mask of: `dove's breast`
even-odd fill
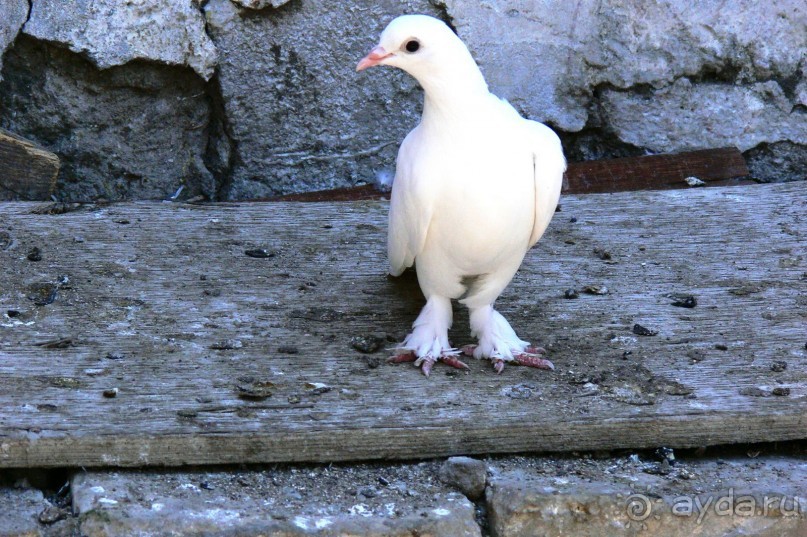
[[[443,270],[449,270],[461,277],[472,276],[494,272],[504,265],[519,264],[527,250],[534,219],[535,187],[532,153],[523,141],[505,129],[482,125],[471,127],[446,138],[428,149],[422,161],[424,179],[433,182],[430,186],[434,196],[434,207],[423,253],[431,259],[443,260]]]

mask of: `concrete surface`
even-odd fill
[[[320,465],[171,470],[107,471],[74,471],[68,491],[38,490],[23,478],[12,482],[0,475],[0,536],[15,536],[193,536],[197,535],[282,536],[482,536],[499,537],[546,536],[597,537],[653,535],[663,537],[727,537],[731,536],[802,537],[807,533],[807,444],[803,443],[741,446],[675,452],[668,450],[617,453],[576,453],[560,456],[515,456],[479,458],[461,465],[441,460],[388,464]],[[487,489],[474,504],[442,479],[447,464],[474,474],[476,465],[486,468]]]

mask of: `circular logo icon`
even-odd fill
[[[646,520],[652,513],[652,502],[647,496],[640,494],[633,494],[626,499],[626,513],[630,520],[638,522]]]

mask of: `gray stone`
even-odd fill
[[[38,39],[67,46],[72,51],[86,55],[94,64],[103,69],[121,65],[136,60],[146,60],[172,65],[189,66],[205,79],[209,79],[213,74],[216,63],[216,50],[206,33],[202,13],[192,0],[180,0],[168,2],[154,2],[150,0],[77,0],[67,3],[61,0],[33,0],[30,18],[22,31]]]
[[[771,144],[762,144],[747,152],[745,156],[752,178],[766,182],[777,182],[799,180],[807,180],[807,146],[793,144],[789,142],[780,142]]]
[[[767,457],[750,463],[747,457],[679,462],[663,475],[647,473],[655,463],[643,463],[637,458],[613,459],[603,466],[579,461],[569,473],[546,472],[523,468],[500,473],[491,479],[487,497],[491,535],[498,537],[518,537],[574,535],[578,537],[605,537],[631,535],[652,535],[658,537],[687,537],[695,534],[706,537],[750,535],[765,537],[801,537],[807,532],[807,499],[804,495],[807,467],[797,459]]]
[[[97,472],[77,474],[72,481],[74,511],[79,515],[81,534],[88,537],[118,535],[197,535],[204,534],[261,535],[282,537],[340,535],[408,537],[414,535],[441,537],[480,537],[480,529],[474,519],[474,506],[460,495],[430,484],[426,476],[431,467],[412,466],[403,472],[407,481],[417,477],[421,481],[410,485],[424,492],[416,502],[393,487],[380,489],[375,497],[369,498],[354,495],[356,484],[370,481],[377,470],[371,467],[315,468],[290,468],[266,471],[214,472]],[[387,472],[396,473],[396,468],[387,468]]]
[[[38,522],[38,514],[52,505],[45,500],[41,491],[31,488],[13,488],[0,486],[0,537],[20,537],[37,536],[41,534],[41,529]]]
[[[440,468],[439,476],[441,481],[456,488],[472,501],[479,499],[484,494],[487,478],[487,464],[482,461],[468,457],[450,457]]]
[[[3,55],[10,44],[16,39],[17,35],[25,22],[28,15],[29,5],[27,0],[0,0],[0,13],[2,13],[2,18],[0,18],[0,80],[2,80]]]
[[[533,117],[554,123],[564,130],[580,131],[589,119],[590,102],[599,86],[625,88],[648,86],[662,88],[683,76],[739,78],[746,81],[798,77],[807,45],[807,6],[799,0],[782,1],[774,8],[749,0],[736,0],[712,9],[686,0],[649,4],[640,0],[609,0],[604,3],[531,3],[508,0],[500,2],[472,2],[465,0],[445,0],[445,5],[460,35],[475,55],[495,92],[508,99]]]
[[[355,74],[355,63],[373,46],[385,25],[398,14],[418,12],[439,16],[453,24],[478,61],[492,89],[529,116],[559,129],[570,160],[627,156],[734,144],[745,151],[756,180],[773,181],[803,178],[807,123],[807,5],[801,0],[782,0],[773,6],[751,0],[729,0],[721,5],[685,0],[649,3],[638,0],[607,0],[603,2],[473,2],[466,0],[345,1],[225,0],[154,2],[143,0],[32,0],[29,21],[27,0],[0,0],[0,59],[0,76],[13,79],[0,85],[0,126],[32,139],[59,155],[64,165],[57,195],[67,199],[165,197],[184,184],[186,197],[201,193],[213,199],[242,199],[376,182],[391,176],[398,144],[419,119],[421,94],[414,79],[398,70],[383,67]]]
[[[50,503],[45,497],[41,490],[31,487],[23,480],[13,487],[0,485],[0,537],[38,537],[42,535],[55,537],[63,535],[78,535],[72,532],[75,528],[74,520],[68,520],[69,514],[59,507]]]
[[[398,145],[409,130],[418,123],[421,96],[415,81],[399,70],[381,68],[359,73],[355,73],[355,65],[377,42],[379,34],[389,20],[402,12],[438,13],[426,0],[386,1],[369,4],[353,0],[338,3],[315,0],[308,2],[291,2],[279,8],[257,12],[240,10],[229,0],[210,0],[205,7],[209,31],[221,53],[219,79],[229,135],[236,152],[226,196],[233,199],[267,196],[303,190],[316,190],[374,182],[378,174],[392,170]]]
[[[602,95],[604,117],[615,133],[625,142],[643,146],[653,152],[674,152],[709,147],[736,146],[743,152],[764,143],[786,141],[807,146],[807,115],[795,109],[778,83],[770,81],[744,85],[730,85],[711,83],[693,84],[688,78],[679,78],[672,85],[643,94],[616,90],[605,90]],[[644,127],[637,131],[637,124]]]
[[[231,0],[235,3],[241,6],[246,8],[259,10],[270,6],[276,8],[281,6],[289,2],[291,0]]]
[[[78,55],[20,35],[14,47],[5,55],[4,80],[0,84],[0,127],[35,141],[57,154],[62,161],[56,196],[65,201],[104,198],[111,200],[129,198],[164,199],[184,185],[186,197],[200,194],[215,195],[216,182],[204,163],[208,148],[211,108],[203,81],[189,69],[142,63],[122,66],[100,71]]]

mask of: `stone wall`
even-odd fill
[[[397,145],[418,120],[421,94],[414,80],[390,68],[354,73],[355,62],[373,45],[386,23],[397,14],[419,12],[440,17],[454,27],[475,55],[492,89],[530,117],[548,123],[561,133],[570,161],[733,145],[745,152],[755,178],[762,180],[805,179],[807,164],[807,5],[801,0],[762,3],[751,0],[660,0],[548,1],[384,0],[378,2],[309,0],[69,0],[0,0],[0,127],[35,140],[60,155],[63,163],[56,196],[64,200],[162,198],[183,187],[182,198],[201,195],[209,199],[240,199],[373,182],[393,169]]]

